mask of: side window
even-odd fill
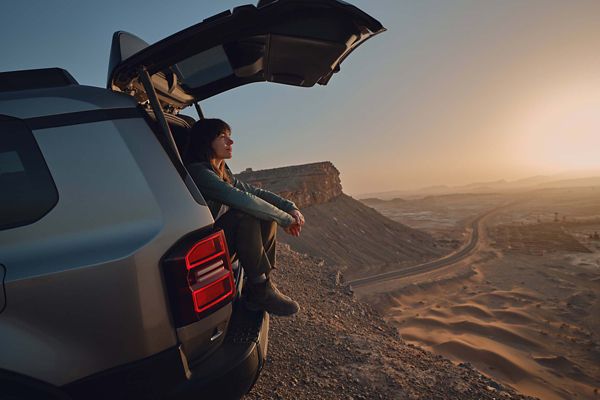
[[[24,121],[16,118],[0,115],[0,230],[26,225],[35,222],[51,210],[56,204],[58,200],[58,193],[45,161],[32,133]]]

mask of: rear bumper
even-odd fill
[[[221,347],[208,358],[197,364],[192,366],[186,371],[188,378],[168,394],[168,398],[177,399],[198,399],[200,394],[207,399],[239,399],[251,389],[258,377],[266,359],[268,342],[269,315],[265,312],[256,313],[244,312],[238,312],[233,315],[227,335]]]
[[[266,359],[268,340],[269,317],[266,312],[254,313],[239,310],[232,315],[229,329],[222,345],[208,357],[195,364],[187,362],[176,347],[135,363],[113,369],[72,383],[61,388],[73,399],[189,399],[238,399],[250,390],[258,377]]]

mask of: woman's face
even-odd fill
[[[215,158],[219,160],[230,159],[232,158],[232,146],[234,142],[231,138],[231,131],[225,131],[215,138],[211,143],[211,147],[214,153]]]

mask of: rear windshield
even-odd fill
[[[183,84],[191,88],[196,88],[227,77],[233,74],[233,69],[223,46],[217,46],[194,55],[178,63],[175,70],[179,73],[179,77]]]
[[[33,223],[42,217],[54,207],[58,200],[58,194],[53,180],[32,132],[22,120],[11,117],[0,115],[0,230],[6,229]]]

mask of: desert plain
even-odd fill
[[[470,363],[483,373],[526,394],[544,399],[600,399],[600,373],[600,186],[529,189],[483,193],[454,193],[386,199],[370,198],[362,201],[390,219],[428,233],[434,237],[442,253],[458,252],[473,236],[473,222],[478,218],[476,246],[461,260],[426,272],[372,283],[354,288],[357,295],[380,311],[399,331],[403,339],[461,363]],[[348,271],[350,281],[373,274],[373,270],[362,272]],[[407,268],[401,265],[392,268]]]

